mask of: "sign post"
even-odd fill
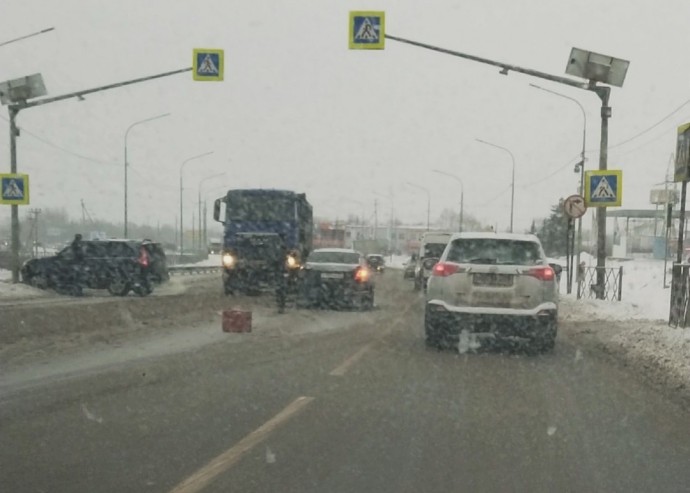
[[[565,213],[568,218],[567,237],[567,292],[569,295],[572,291],[573,273],[575,271],[574,260],[574,252],[575,248],[574,241],[574,220],[582,217],[586,212],[587,208],[585,200],[582,196],[576,194],[568,197],[563,203],[563,208]],[[579,265],[576,267],[579,269]]]
[[[674,182],[682,182],[681,189],[679,231],[676,262],[681,264],[683,251],[684,235],[685,211],[685,206],[687,187],[687,182],[690,178],[690,122],[677,127],[677,137],[676,156],[674,174]]]

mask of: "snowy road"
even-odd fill
[[[113,347],[68,358],[80,361],[77,370],[57,361],[40,379],[19,378],[20,367],[14,370],[14,391],[3,394],[0,410],[2,482],[10,491],[169,491],[182,484],[176,491],[386,492],[415,491],[684,491],[690,482],[690,416],[648,385],[571,338],[570,325],[582,322],[564,321],[555,353],[538,357],[510,354],[461,355],[425,349],[421,336],[422,302],[409,283],[387,273],[378,287],[379,309],[369,314],[292,311],[282,316],[255,304],[256,330],[250,334],[220,334],[207,324],[148,334],[146,340],[132,336]]]

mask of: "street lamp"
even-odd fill
[[[530,82],[530,86],[552,94],[569,100],[577,104],[582,113],[583,119],[582,152],[581,150],[581,162],[575,166],[575,171],[580,173],[579,190],[579,194],[584,197],[584,182],[585,162],[586,140],[587,119],[585,110],[582,104],[576,99],[558,92],[544,88]],[[582,242],[582,217],[577,218],[577,242],[576,267],[580,265]],[[568,275],[568,293],[572,292],[572,272],[569,272]],[[571,264],[571,271],[573,267]]]
[[[393,225],[394,217],[394,197],[392,191],[389,190],[389,194],[385,195],[375,191],[372,191],[373,194],[384,198],[387,198],[390,202],[391,207],[389,224],[388,231],[388,249],[392,252],[394,248],[393,244],[394,234],[397,238],[397,235],[394,231]]]
[[[124,140],[124,238],[128,238],[128,152],[127,141],[129,133],[135,126],[168,116],[171,114],[169,113],[162,114],[132,123],[126,130]]]
[[[440,170],[434,169],[433,171],[440,174],[451,177],[455,179],[460,183],[461,187],[460,209],[459,222],[459,232],[462,232],[463,228],[464,203],[464,184],[461,178],[456,175],[446,172]]]
[[[200,180],[198,186],[198,238],[199,250],[201,250],[203,245],[207,245],[206,234],[206,217],[204,213],[204,217],[203,236],[202,233],[202,212],[201,188],[203,183],[207,181],[212,179],[227,175],[223,172],[212,175],[206,177]]]
[[[180,187],[179,190],[180,212],[180,255],[184,254],[184,240],[183,217],[183,169],[185,165],[189,162],[211,154],[215,151],[210,151],[208,152],[193,156],[184,160],[180,165],[179,174]]]
[[[429,190],[425,188],[415,184],[414,183],[406,182],[407,185],[412,187],[417,188],[423,191],[427,194],[427,221],[426,230],[429,231],[430,227],[430,194]]]
[[[502,150],[506,152],[511,156],[512,162],[512,168],[511,201],[510,224],[510,232],[513,233],[514,207],[515,181],[515,160],[514,156],[510,150],[506,148],[480,139],[474,139],[479,142]]]

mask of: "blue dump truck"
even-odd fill
[[[234,189],[214,202],[214,219],[224,225],[222,244],[223,284],[225,294],[243,293],[255,294],[266,288],[276,290],[279,306],[283,306],[287,289],[296,284],[299,268],[312,249],[313,212],[305,194],[285,190],[263,189]]]

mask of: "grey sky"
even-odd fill
[[[588,168],[598,166],[599,100],[594,94],[513,73],[502,77],[496,68],[388,41],[384,51],[351,51],[347,49],[347,12],[358,9],[386,10],[388,33],[563,76],[571,46],[631,60],[624,88],[612,90],[609,167],[624,169],[623,207],[648,207],[650,185],[662,181],[675,143],[675,126],[690,120],[690,104],[650,132],[620,147],[614,145],[644,130],[690,99],[686,38],[690,4],[686,1],[622,1],[580,0],[576,2],[490,0],[479,2],[398,0],[326,2],[314,0],[173,2],[164,0],[101,2],[81,0],[5,0],[0,24],[2,41],[53,25],[57,31],[0,48],[0,80],[42,72],[50,96],[190,66],[192,47],[225,48],[225,83],[193,82],[190,73],[34,109],[20,113],[19,170],[31,174],[32,207],[63,206],[76,217],[82,197],[93,216],[121,222],[123,214],[123,141],[126,128],[135,121],[170,111],[172,116],[136,128],[130,135],[130,221],[173,223],[178,212],[179,165],[187,157],[214,149],[215,154],[189,164],[184,174],[187,207],[193,207],[201,178],[225,171],[228,178],[206,182],[204,189],[211,199],[221,187],[274,187],[306,191],[318,215],[370,214],[377,198],[385,220],[391,207],[385,195],[393,194],[396,214],[408,222],[426,219],[426,196],[403,182],[412,181],[432,191],[432,217],[459,202],[457,183],[430,171],[436,167],[462,176],[466,186],[465,211],[504,230],[509,218],[510,156],[474,141],[478,137],[512,149],[517,161],[515,226],[526,229],[533,218],[546,215],[550,204],[576,191],[577,177],[572,170],[581,148],[582,116],[576,104],[530,87],[530,81],[579,99],[588,117]],[[0,119],[0,170],[9,171],[7,122]],[[85,160],[36,139],[27,133],[95,160]],[[9,207],[3,208],[0,218],[9,218]]]

